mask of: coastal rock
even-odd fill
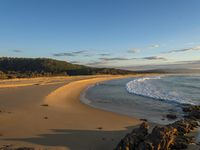
[[[190,112],[189,113],[187,117],[191,119],[200,119],[200,110],[194,110]]]
[[[189,105],[187,106],[182,108],[183,111],[186,112],[190,112],[194,110],[200,110],[200,105]]]
[[[152,143],[147,141],[143,141],[145,142],[141,142],[139,145],[138,149],[141,150],[154,150],[154,147]]]
[[[200,106],[195,106],[191,105],[187,107],[182,108],[184,109],[183,110],[186,114],[186,116],[184,117],[191,119],[192,119],[196,120],[194,119],[199,120],[200,118]]]
[[[183,136],[177,136],[175,139],[174,143],[171,148],[172,149],[184,149],[188,148],[188,146],[190,143],[194,143],[194,141],[193,137]]]
[[[189,123],[187,121],[183,120],[178,120],[180,121],[177,121],[174,123],[168,126],[171,126],[177,129],[178,132],[176,132],[180,135],[183,135],[190,132],[191,127]]]
[[[166,117],[171,120],[177,119],[177,116],[174,114],[167,114]]]
[[[190,143],[194,143],[194,141],[193,137],[190,137],[186,135],[196,128],[199,127],[200,115],[200,106],[192,106],[188,105],[188,106],[183,108],[183,110],[186,114],[185,118],[177,121],[171,124],[163,126],[158,126],[154,127],[151,133],[148,133],[148,124],[147,122],[143,122],[139,128],[135,129],[129,134],[126,135],[120,142],[115,150],[166,150],[170,149],[175,150],[186,149]],[[172,116],[172,118],[175,117],[176,116]]]
[[[148,131],[149,125],[148,126],[147,122],[143,122],[140,126],[139,128],[133,129],[133,131],[129,134],[126,135],[120,142],[115,150],[133,150],[137,147],[139,147],[139,144],[145,140],[147,133],[148,135]]]
[[[147,119],[139,119],[142,121],[147,122]]]
[[[176,134],[177,130],[175,128],[171,127],[159,127],[157,126],[153,129],[151,134],[148,134],[148,124],[145,122],[141,124],[140,128],[136,129],[134,129],[131,133],[126,135],[124,139],[122,139],[115,150],[165,150],[169,149],[170,145],[173,144],[174,138]]]
[[[187,149],[188,148],[188,144],[186,143],[180,142],[175,144],[170,148],[173,150],[178,150]]]
[[[164,126],[165,127],[160,127],[156,126],[152,131],[152,133],[147,137],[147,141],[149,141],[153,144],[154,148],[154,149],[159,150],[169,149],[170,145],[172,145],[174,141],[175,137],[175,136],[177,133],[177,129],[169,126],[170,127]]]

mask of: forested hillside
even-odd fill
[[[64,61],[62,61],[46,58],[15,58],[4,57],[0,58],[0,79],[13,78],[33,77],[46,76],[67,75],[85,75],[106,74],[129,74],[134,72],[117,69],[107,68],[94,68],[81,65],[72,64]]]

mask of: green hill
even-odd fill
[[[106,74],[129,74],[134,72],[117,69],[109,68],[94,68],[81,65],[72,64],[65,61],[61,61],[47,58],[19,58],[1,57],[0,60],[0,78],[16,78],[31,77],[46,76],[67,75],[85,75]]]

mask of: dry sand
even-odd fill
[[[0,82],[0,146],[12,144],[14,147],[25,146],[34,147],[38,149],[53,149],[92,150],[112,150],[123,136],[130,131],[130,130],[141,122],[137,119],[131,118],[126,116],[120,115],[114,113],[92,108],[80,102],[80,94],[89,86],[96,83],[117,78],[123,78],[126,76],[89,76],[83,77],[78,77],[46,78],[6,81]],[[48,104],[48,106],[40,106],[43,104]]]

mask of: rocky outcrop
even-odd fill
[[[148,122],[143,122],[140,126],[139,128],[133,129],[133,131],[131,133],[126,135],[120,142],[116,149],[117,150],[134,150],[134,147],[139,147],[140,143],[143,142],[148,134],[148,130],[149,126],[147,123]]]
[[[146,122],[140,126],[140,128],[136,129],[133,130],[132,133],[125,135],[127,136],[123,139],[121,141],[118,145],[116,149],[117,150],[166,150],[174,143],[175,135],[177,135],[177,131],[175,128],[166,126],[162,127],[156,126],[149,135],[148,132],[148,128],[144,128],[144,130],[141,130],[141,129],[145,124],[145,127],[149,127],[148,126]],[[142,131],[144,132],[141,132]]]
[[[120,142],[116,148],[115,150],[167,150],[172,149],[176,150],[185,149],[189,146],[187,145],[194,142],[194,141],[193,137],[190,137],[186,135],[196,128],[199,127],[200,113],[200,106],[188,106],[183,108],[183,110],[185,113],[185,118],[168,125],[164,126],[158,126],[154,127],[151,133],[148,133],[148,123],[146,122],[142,123],[140,127],[136,129],[134,129],[131,133],[126,135]]]
[[[172,145],[174,141],[175,136],[177,133],[177,132],[176,128],[170,127],[172,126],[167,127],[167,126],[162,127],[156,126],[152,131],[152,133],[147,137],[147,141],[151,143],[152,143],[153,146],[155,150],[160,149],[169,149],[170,145]]]

